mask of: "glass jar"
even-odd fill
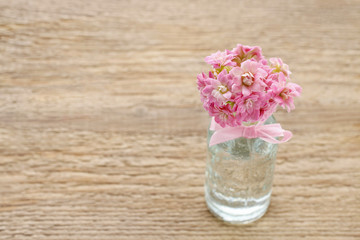
[[[207,205],[210,211],[217,217],[227,222],[244,224],[252,222],[262,217],[265,213],[270,203],[272,185],[277,149],[277,144],[269,143],[258,138],[248,139],[242,137],[209,147],[209,141],[214,131],[208,129],[208,153],[205,177],[205,196]],[[276,119],[272,116],[263,124],[269,124],[276,123]]]

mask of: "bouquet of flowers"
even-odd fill
[[[281,129],[280,125],[265,127],[261,125],[267,118],[273,114],[278,106],[282,107],[289,112],[295,108],[294,103],[294,98],[300,96],[302,90],[300,86],[290,81],[290,77],[291,73],[288,66],[279,58],[271,58],[268,60],[262,55],[261,48],[257,46],[252,47],[239,44],[233,50],[218,51],[205,58],[205,61],[212,66],[208,74],[202,73],[197,76],[197,83],[204,109],[213,117],[212,130],[227,129],[227,132],[233,132],[238,129],[239,134],[233,134],[231,138],[227,137],[216,141],[217,143],[232,139],[236,136],[251,138],[260,137],[269,142],[280,143],[280,141],[276,141],[275,137],[284,136],[283,142],[289,140],[291,132]],[[267,137],[262,137],[262,135],[271,135]],[[217,144],[212,141],[210,145]],[[221,135],[226,135],[224,130]]]

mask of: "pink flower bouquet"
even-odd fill
[[[212,130],[216,130],[219,134],[214,134],[210,142],[210,146],[219,143],[239,137],[254,138],[259,137],[266,141],[273,143],[285,142],[291,138],[291,132],[283,130],[279,124],[266,125],[262,125],[264,121],[272,115],[278,106],[282,107],[289,112],[295,108],[294,103],[294,98],[299,96],[302,90],[300,86],[290,81],[290,77],[291,73],[288,66],[279,58],[271,58],[268,60],[262,55],[261,48],[256,46],[254,47],[238,44],[237,47],[231,50],[219,51],[205,58],[205,61],[212,66],[208,74],[202,73],[197,76],[197,83],[204,109],[208,111],[209,115],[213,117],[213,121],[211,125]],[[274,137],[282,137],[284,138],[280,141]]]

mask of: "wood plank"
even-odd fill
[[[360,239],[360,70],[359,66],[360,42],[360,1],[284,1],[142,1],[92,1],[0,0],[0,239],[252,239]],[[262,220],[246,226],[227,225],[215,219],[206,208],[203,192],[208,117],[201,105],[195,82],[197,73],[208,70],[203,58],[214,51],[233,47],[238,43],[261,46],[266,57],[279,56],[290,65],[294,80],[303,87],[303,95],[296,103],[297,109],[290,114],[280,111],[276,115],[278,121],[295,135],[293,139],[279,148],[271,206]]]

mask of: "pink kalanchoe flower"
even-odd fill
[[[205,87],[202,92],[206,95],[213,99],[220,105],[224,104],[225,103],[230,99],[231,99],[232,95],[231,89],[233,84],[231,75],[228,74],[226,70],[223,70],[217,77],[217,79],[212,79],[210,80],[210,84]]]
[[[287,64],[283,63],[283,61],[279,58],[270,58],[269,61],[269,65],[272,69],[272,73],[278,73],[282,72],[287,78],[291,73]]]
[[[233,52],[235,55],[235,57],[233,61],[237,63],[237,66],[240,66],[242,62],[251,59],[258,62],[264,59],[263,54],[262,56],[261,48],[257,46],[251,47],[253,46],[247,46],[239,44],[238,43],[237,47],[232,50],[232,54]],[[266,59],[264,63],[266,64]]]
[[[209,108],[209,115],[214,117],[215,121],[223,127],[227,126],[225,125],[232,126],[236,126],[234,112],[232,108],[229,104],[225,105],[219,106],[214,103],[212,103]]]
[[[226,50],[223,52],[219,51],[210,55],[210,56],[205,57],[205,62],[207,62],[209,64],[213,65],[214,68],[219,68],[222,66],[236,66],[236,63],[231,61],[235,56],[235,54],[234,54],[228,50]]]
[[[277,73],[275,74],[270,72],[273,70],[267,66],[266,70],[268,73],[267,77],[265,79],[264,77],[264,82],[265,82],[267,86],[266,90],[268,90],[274,82],[279,82],[279,74]]]
[[[234,84],[232,88],[232,92],[241,92],[245,96],[251,95],[251,92],[262,92],[267,85],[264,82],[264,78],[268,75],[262,64],[249,60],[247,60],[241,64],[241,67],[237,67],[233,68],[230,72],[234,79]]]
[[[262,104],[264,104],[262,100],[263,97],[261,93],[257,92],[255,92],[250,95],[245,96],[241,95],[235,98],[235,104],[236,112],[237,112],[239,116],[238,121],[240,118],[240,123],[243,121],[247,122],[250,121],[256,121],[259,119],[260,115],[260,109]]]
[[[279,75],[279,82],[275,82],[271,85],[271,89],[273,94],[273,100],[278,104],[289,112],[295,108],[293,101],[293,98],[296,97],[300,96],[302,89],[299,85],[290,82],[286,83],[287,82],[284,74],[281,72]]]
[[[212,72],[210,70],[209,72],[209,76],[208,76],[204,73],[198,74],[197,79],[197,86],[200,93],[202,92],[202,91],[206,86],[211,84],[211,79],[214,79],[214,76]]]
[[[205,109],[208,110],[209,100],[207,95],[202,93],[204,89],[207,85],[211,84],[211,79],[203,73],[202,73],[197,76],[197,86],[200,93],[201,100]]]
[[[261,122],[267,119],[276,109],[278,105],[289,111],[295,108],[293,102],[293,98],[299,96],[301,92],[301,87],[296,84],[289,82],[289,76],[291,73],[288,66],[279,58],[272,58],[268,62],[262,54],[260,47],[251,47],[238,44],[232,51],[226,50],[222,52],[219,51],[205,58],[206,62],[212,65],[212,69],[207,76],[205,73],[197,75],[197,81],[198,89],[200,93],[204,108],[209,112],[222,127],[242,125],[245,122]]]
[[[203,73],[199,74],[197,76],[197,85],[198,89],[200,92],[201,93],[203,89],[204,89],[207,84],[206,83],[207,76]]]
[[[260,109],[260,114],[259,121],[266,121],[275,111],[277,107],[277,103],[271,98],[271,93],[269,93],[264,96],[268,99],[267,100],[263,102],[263,104]]]

